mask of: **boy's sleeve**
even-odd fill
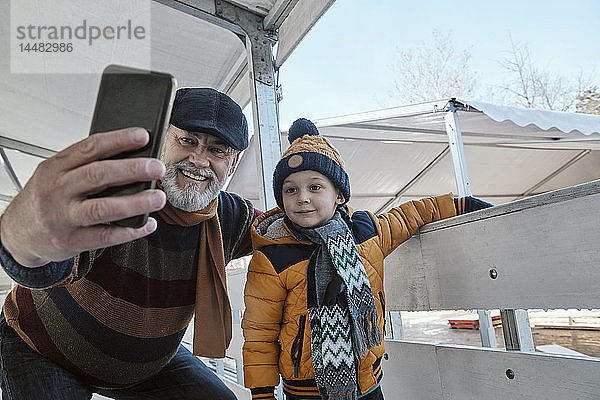
[[[245,340],[242,351],[245,386],[251,389],[254,399],[270,399],[275,387],[279,382],[279,370],[278,365],[280,346],[278,341],[283,314],[283,309],[287,291],[267,257],[257,249],[250,261],[244,293],[245,310],[242,322],[243,335]]]
[[[381,214],[376,217],[376,222],[378,226],[378,232],[380,240],[380,244],[384,257],[388,255],[401,244],[414,235],[420,227],[428,223],[455,216],[457,215],[452,195],[448,194],[442,196],[427,198],[408,202],[393,208],[389,212]]]
[[[454,202],[456,210],[457,215],[459,215],[479,210],[491,207],[493,207],[493,204],[489,203],[477,198],[470,196],[465,197],[454,198]]]

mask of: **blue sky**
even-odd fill
[[[317,119],[371,110],[404,104],[389,97],[388,91],[394,80],[391,67],[400,49],[410,49],[431,41],[433,30],[448,34],[457,50],[468,49],[472,56],[471,69],[479,73],[479,88],[501,83],[505,76],[497,61],[510,47],[510,37],[517,43],[527,45],[537,65],[553,73],[559,73],[566,78],[575,78],[581,69],[588,73],[595,71],[595,81],[600,87],[600,0],[573,0],[569,1],[541,0],[466,1],[454,2],[431,0],[427,2],[383,0],[337,0],[311,31],[282,67],[280,74],[284,97],[280,105],[280,121],[283,128],[300,116]],[[484,100],[480,94],[476,100]]]

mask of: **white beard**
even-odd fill
[[[187,212],[194,212],[202,210],[214,199],[217,197],[225,182],[225,178],[223,181],[219,181],[214,171],[208,168],[199,169],[189,162],[183,161],[167,166],[165,175],[160,181],[169,203],[175,207]],[[193,173],[195,175],[203,176],[210,180],[208,185],[204,191],[200,192],[195,183],[189,182],[181,189],[177,183],[177,174],[179,169]]]

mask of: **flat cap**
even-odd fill
[[[222,139],[231,147],[240,151],[246,149],[248,145],[248,125],[240,106],[228,96],[211,88],[182,88],[177,90],[173,106],[170,123],[178,128],[192,132],[205,132],[216,136]]]

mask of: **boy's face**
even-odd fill
[[[345,200],[338,190],[328,178],[322,174],[318,172],[310,170],[306,170],[291,174],[284,181],[282,187],[282,192],[283,202],[286,214],[291,221],[303,227],[307,228],[318,227],[323,225],[332,218],[338,205],[343,204]]]

